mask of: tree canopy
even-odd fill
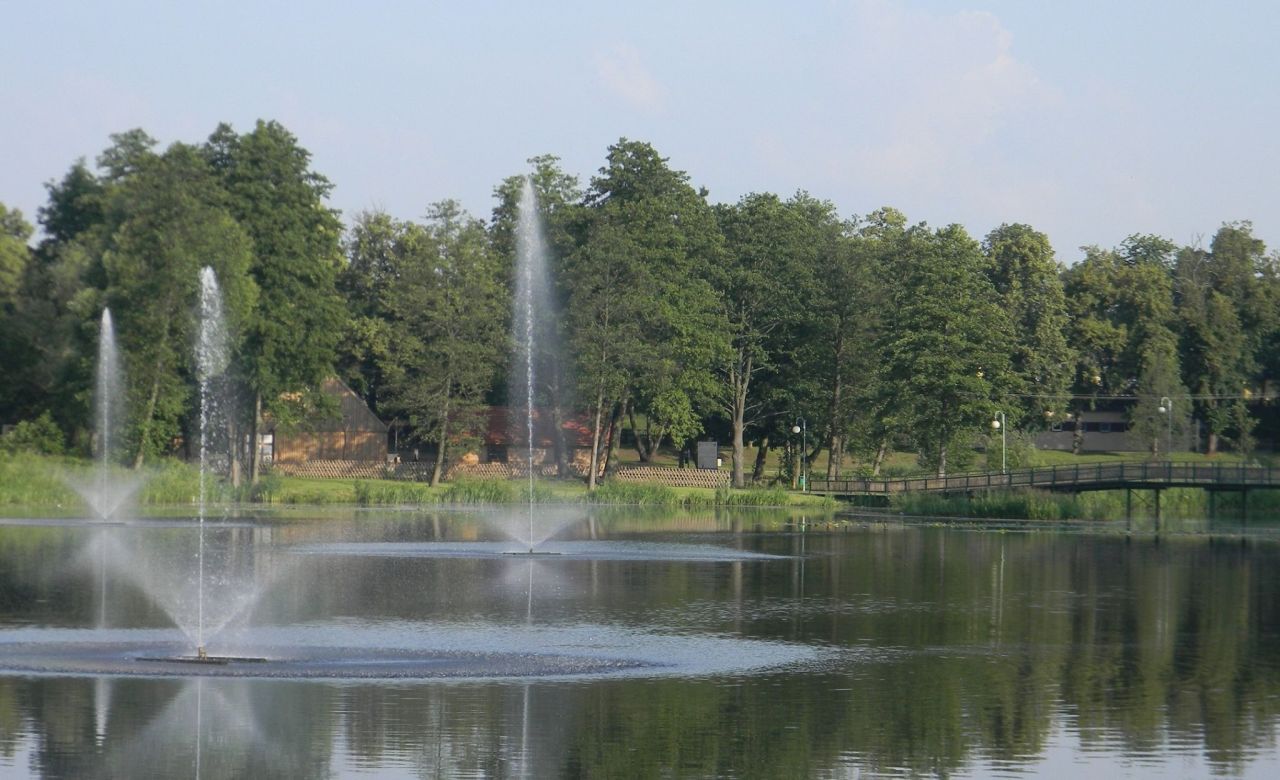
[[[1269,395],[1280,367],[1280,263],[1245,221],[1223,224],[1204,248],[1137,232],[1114,247],[1086,246],[1078,263],[1064,267],[1046,234],[1025,223],[1001,223],[977,241],[957,224],[935,229],[888,207],[844,218],[836,205],[802,192],[786,197],[761,191],[718,205],[649,143],[623,138],[605,150],[603,166],[583,187],[554,154],[530,157],[528,172],[498,181],[488,221],[469,216],[454,200],[436,203],[416,222],[376,211],[353,215],[347,226],[326,203],[332,188],[297,138],[276,121],[259,121],[245,133],[221,124],[203,142],[162,148],[141,128],[116,134],[92,164],[78,159],[48,185],[37,234],[20,214],[0,204],[0,422],[45,419],[84,451],[98,318],[104,305],[113,308],[130,380],[132,462],[183,451],[191,434],[195,377],[190,355],[198,271],[211,265],[221,283],[233,334],[230,381],[243,390],[231,416],[233,460],[257,454],[255,431],[267,415],[286,426],[315,411],[323,381],[337,373],[380,415],[436,453],[436,481],[462,443],[474,445],[483,407],[509,403],[510,321],[520,194],[527,180],[536,194],[546,240],[548,294],[538,320],[535,404],[551,413],[557,432],[577,418],[593,439],[584,457],[589,482],[613,469],[625,443],[646,463],[707,435],[731,442],[733,483],[796,478],[795,466],[827,450],[831,477],[847,465],[877,473],[891,449],[915,452],[922,466],[940,473],[965,467],[990,436],[993,414],[1021,433],[1077,422],[1088,411],[1124,412],[1131,435],[1156,457],[1185,446],[1245,452],[1280,437]],[[568,475],[571,451],[556,439],[558,472]],[[767,454],[781,449],[781,472],[767,473]],[[809,451],[791,431],[804,423]]]

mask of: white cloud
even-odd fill
[[[886,0],[865,0],[855,3],[844,66],[850,98],[876,117],[871,133],[846,146],[846,163],[859,175],[877,181],[937,192],[976,172],[987,148],[1007,126],[1036,112],[1048,110],[1060,102],[1058,92],[1041,81],[1032,68],[1013,54],[1012,36],[993,15],[983,12],[936,14],[907,8]]]
[[[658,112],[663,109],[666,97],[666,90],[647,69],[637,48],[629,44],[619,43],[606,50],[598,52],[596,58],[598,79],[607,90],[635,109],[650,112]]]

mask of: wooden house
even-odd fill
[[[323,383],[322,392],[336,403],[335,414],[318,413],[296,426],[285,427],[267,419],[259,441],[264,462],[285,463],[300,463],[315,460],[357,461],[384,464],[387,460],[387,425],[377,418],[360,397],[338,378],[330,378]]]

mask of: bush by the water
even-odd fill
[[[462,478],[435,488],[420,482],[381,480],[359,481],[355,483],[355,499],[357,504],[373,506],[440,504],[506,504],[527,501],[527,482],[497,479],[468,479]],[[554,493],[541,483],[535,483],[533,497],[535,503],[547,503],[555,500]]]
[[[66,451],[65,438],[61,430],[46,411],[34,420],[25,420],[18,423],[8,432],[0,436],[0,452],[11,453],[26,453],[56,456],[64,455]]]
[[[585,500],[591,503],[629,505],[662,506],[677,506],[680,502],[679,495],[667,486],[609,480],[602,483],[593,491],[586,494]]]
[[[60,458],[42,457],[20,453],[0,452],[0,505],[17,506],[69,506],[79,502],[79,498],[68,485],[67,478],[70,473],[69,463]]]
[[[1085,506],[1081,504],[1077,496],[1055,494],[1032,490],[984,493],[973,496],[948,496],[931,493],[905,493],[893,495],[890,506],[904,514],[924,516],[952,516],[991,519],[1027,519],[1045,521],[1084,519],[1090,517]]]
[[[1154,501],[1151,491],[1136,490],[1127,498],[1124,490],[1086,492],[1072,495],[1025,489],[1005,492],[994,491],[973,496],[947,496],[930,493],[905,493],[892,496],[890,506],[895,510],[907,515],[993,519],[1026,519],[1042,521],[1077,520],[1123,520],[1130,510],[1134,517],[1147,517],[1154,513]],[[1161,516],[1169,518],[1202,518],[1210,515],[1208,492],[1194,488],[1172,488],[1161,491]],[[1249,492],[1248,503],[1250,515],[1265,515],[1280,512],[1280,491],[1260,490]],[[1213,513],[1218,517],[1237,517],[1243,514],[1242,498],[1238,492],[1224,492],[1217,497]]]
[[[365,506],[390,506],[410,504],[434,503],[439,500],[432,488],[422,483],[383,480],[367,481],[355,481],[354,488],[356,503]]]

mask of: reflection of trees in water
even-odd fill
[[[734,679],[607,680],[566,686],[537,686],[533,697],[534,765],[540,771],[597,776],[676,773],[802,776],[841,765],[940,773],[978,761],[1028,762],[1043,752],[1056,721],[1079,733],[1082,743],[1140,753],[1158,751],[1167,743],[1203,745],[1213,765],[1228,768],[1268,742],[1277,714],[1276,638],[1279,569],[1274,550],[1209,545],[1201,540],[1130,544],[1110,538],[891,531],[882,533],[808,537],[809,560],[699,568],[684,566],[586,566],[566,570],[566,578],[591,576],[573,588],[612,615],[642,609],[668,617],[683,611],[697,630],[808,641],[868,650],[828,672],[785,672]],[[366,720],[348,736],[374,759],[384,751],[421,743],[420,764],[428,774],[448,768],[514,775],[512,755],[519,686],[413,688],[413,693],[354,688],[347,711]]]
[[[1277,642],[1280,567],[1274,550],[1210,545],[1201,540],[1129,545],[1118,539],[978,535],[942,531],[824,538],[827,544],[850,554],[810,560],[805,569],[805,605],[799,609],[800,635],[837,646],[895,647],[886,660],[853,661],[836,674],[786,674],[723,682],[599,683],[585,700],[582,723],[607,725],[578,732],[570,763],[603,773],[623,765],[714,774],[799,775],[847,763],[871,769],[907,768],[929,774],[961,768],[972,760],[1026,762],[1043,753],[1055,720],[1097,747],[1151,755],[1174,743],[1202,749],[1211,765],[1225,770],[1240,766],[1254,750],[1271,749],[1280,701]],[[791,636],[796,616],[777,602],[778,587],[767,578],[792,575],[785,567],[771,567],[743,583],[748,634]],[[700,611],[704,622],[730,621],[729,609]]]
[[[95,697],[104,695],[93,679],[37,678],[22,685],[28,695],[24,714],[31,718],[37,750],[31,771],[43,777],[230,777],[285,778],[324,776],[331,761],[329,740],[315,740],[315,735],[332,733],[331,689],[306,684],[212,679],[178,681],[166,680],[124,679],[111,680],[105,724],[95,724]]]
[[[805,642],[846,649],[846,655],[821,668],[718,678],[536,682],[527,688],[507,683],[384,685],[205,681],[203,711],[204,767],[247,776],[303,776],[333,771],[334,752],[362,766],[396,762],[425,776],[682,775],[806,776],[853,768],[945,774],[977,762],[1025,763],[1041,755],[1059,727],[1100,751],[1158,755],[1171,746],[1186,746],[1220,771],[1239,770],[1258,750],[1272,750],[1280,703],[1280,551],[1269,544],[1210,543],[1202,539],[1127,542],[1121,538],[886,528],[847,534],[774,537],[768,552],[799,552],[802,540],[810,557],[785,561],[692,565],[584,562],[557,568],[565,598],[538,597],[539,621],[591,613],[697,631]],[[192,685],[168,681],[117,680],[106,707],[105,730],[100,737],[93,680],[4,678],[0,680],[0,750],[11,756],[28,738],[45,776],[86,776],[141,767],[142,755],[165,755],[175,769],[194,762]],[[500,580],[504,561],[351,560],[341,577],[319,565],[288,581],[276,608],[293,615],[435,616],[443,620],[478,614],[519,624],[527,611],[523,591],[499,598],[479,586]],[[530,751],[522,757],[521,737],[527,723]]]

